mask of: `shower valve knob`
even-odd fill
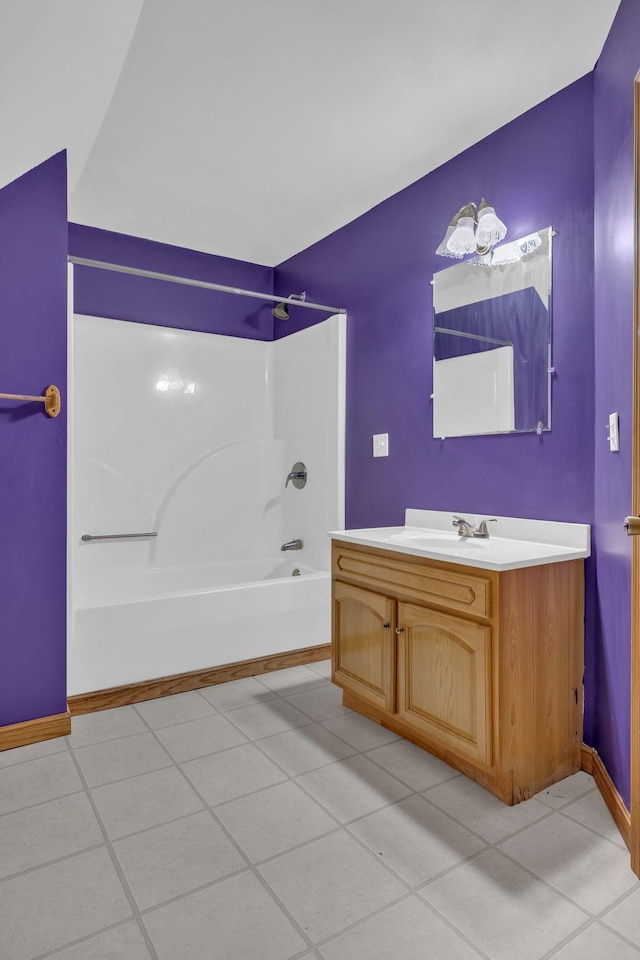
[[[307,479],[307,470],[304,464],[300,460],[293,465],[292,469],[286,479],[285,486],[286,488],[291,480],[293,482],[293,486],[297,489],[302,489],[306,485]]]

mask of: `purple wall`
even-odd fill
[[[42,405],[0,401],[0,429],[2,452],[0,471],[0,526],[2,545],[0,552],[0,726],[66,711],[66,405],[67,255],[66,154],[61,152],[0,191],[0,392],[39,394],[53,382],[62,392],[62,413],[55,420],[44,414]]]
[[[284,296],[306,288],[310,299],[349,308],[347,414],[347,525],[358,526],[401,523],[405,506],[595,523],[594,558],[587,566],[587,619],[585,740],[597,747],[625,802],[629,802],[629,643],[630,549],[619,525],[631,506],[631,375],[633,247],[633,80],[640,57],[640,4],[624,0],[594,75],[582,79],[275,270],[275,290]],[[513,238],[551,224],[560,232],[554,243],[553,342],[553,430],[550,434],[434,440],[431,436],[432,274],[447,264],[433,253],[454,210],[485,195],[493,202]],[[0,586],[0,725],[65,710],[66,416],[51,421],[36,408],[0,405],[0,422],[5,435],[1,526],[4,545]],[[0,302],[4,318],[0,358],[0,390],[39,393],[50,381],[66,387],[66,165],[61,153],[0,191]],[[263,340],[278,338],[322,319],[322,314],[293,308],[289,322],[272,321],[269,304],[85,269],[76,269],[76,311]],[[71,223],[67,240],[71,254],[270,292],[274,274],[270,269]],[[613,409],[621,414],[621,454],[608,453],[603,425]],[[373,460],[371,434],[390,432],[390,458]],[[595,219],[595,318],[594,313],[594,215]]]
[[[276,269],[276,291],[305,287],[312,298],[348,307],[347,520],[349,527],[401,523],[405,506],[587,522],[592,518],[593,392],[592,269],[593,155],[592,82],[591,74],[509,124],[459,156]],[[560,232],[553,245],[553,357],[557,373],[553,387],[553,431],[540,437],[534,434],[437,440],[431,438],[432,330],[432,274],[448,265],[433,253],[453,213],[466,201],[489,197],[514,238],[551,224]],[[371,454],[371,435],[380,432],[390,433],[390,457],[374,460]]]
[[[492,515],[497,514],[591,523],[593,515],[593,75],[588,75],[330,236],[276,268],[276,292],[307,288],[310,298],[348,307],[347,448],[347,527],[402,523],[405,506]],[[513,239],[552,224],[559,232],[553,251],[553,361],[557,372],[553,384],[551,433],[433,440],[430,395],[432,388],[432,274],[449,263],[433,254],[453,213],[464,203],[484,196],[493,203]],[[595,715],[593,669],[587,670],[585,736],[591,743]],[[390,457],[372,459],[371,435],[382,431],[390,434]],[[593,658],[594,591],[590,588],[587,615],[587,658]],[[276,338],[296,328],[291,323],[274,327]],[[588,563],[588,583],[593,583],[593,563]],[[316,320],[305,314],[304,323]]]
[[[628,807],[630,789],[630,630],[631,546],[620,525],[631,509],[633,294],[634,177],[633,168],[633,81],[640,67],[640,4],[635,0],[623,0],[595,71],[595,462],[595,537],[597,553],[597,591],[598,632],[594,653],[597,688],[594,744]],[[609,453],[605,427],[609,413],[616,411],[620,414],[620,453]]]
[[[74,277],[74,310],[79,313],[261,340],[271,340],[273,336],[272,304],[251,299],[153,280],[76,266]],[[71,255],[242,288],[272,293],[273,283],[272,268],[195,251],[113,232],[71,223],[69,227],[69,251]]]

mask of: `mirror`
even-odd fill
[[[433,386],[433,436],[439,438],[476,435],[551,430],[551,278],[552,228],[548,227],[527,237],[497,247],[485,256],[479,256],[435,273],[433,280],[434,323]]]

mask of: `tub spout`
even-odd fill
[[[298,550],[302,549],[303,545],[303,541],[300,539],[295,539],[284,543],[281,547],[281,551]]]

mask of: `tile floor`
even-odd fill
[[[0,960],[295,960],[479,960],[640,960],[640,886],[629,868],[627,851],[590,777],[582,773],[511,809],[430,755],[343,707],[324,662],[74,719],[72,736],[0,754]]]

